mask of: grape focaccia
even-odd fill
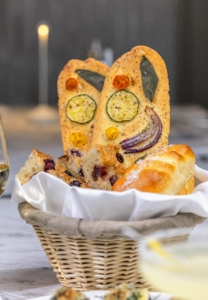
[[[169,81],[165,63],[159,54],[155,51],[145,46],[137,46],[116,60],[106,78],[104,86],[100,96],[99,110],[96,116],[95,125],[91,147],[97,144],[106,144],[110,142],[120,144],[121,148],[120,152],[123,154],[126,167],[132,164],[140,158],[160,147],[167,145],[170,126]]]
[[[104,81],[110,69],[108,66],[92,58],[89,58],[85,61],[77,60],[70,60],[64,67],[59,75],[57,84],[59,101],[59,110],[61,131],[64,153],[66,153],[69,148],[80,147],[80,148],[84,147],[88,148],[93,129],[94,119],[98,106],[99,99],[103,86]]]

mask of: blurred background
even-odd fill
[[[120,56],[136,45],[146,45],[156,50],[163,58],[167,66],[170,84],[171,110],[171,124],[170,143],[184,142],[192,146],[196,153],[199,166],[208,163],[207,153],[208,139],[207,133],[208,123],[208,82],[208,64],[207,60],[208,46],[208,2],[203,0],[58,0],[0,0],[0,112],[2,117],[10,155],[12,173],[8,190],[11,191],[14,177],[34,147],[55,157],[62,155],[62,150],[59,121],[34,123],[29,121],[27,117],[28,110],[36,107],[39,102],[39,43],[37,30],[40,23],[46,23],[49,28],[47,55],[48,60],[47,85],[47,103],[57,111],[57,78],[64,65],[71,59],[75,58],[83,60],[90,56],[106,61],[109,65]]]
[[[56,82],[59,73],[68,60],[73,58],[86,59],[93,47],[99,50],[99,58],[104,59],[105,50],[109,47],[112,51],[114,60],[135,46],[143,44],[153,48],[162,56],[166,63],[169,72],[171,101],[172,104],[199,104],[208,108],[208,102],[206,98],[208,91],[208,61],[207,57],[208,49],[208,3],[203,0],[89,0],[0,0],[0,86],[1,104],[12,105],[34,105],[38,103],[38,44],[37,27],[42,22],[46,22],[50,29],[48,49],[49,61],[49,102],[52,106],[57,104]]]

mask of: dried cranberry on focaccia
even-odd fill
[[[86,182],[92,189],[110,190],[116,180],[122,176],[125,170],[123,157],[118,150],[120,149],[119,145],[113,144],[108,144],[106,145],[97,145],[92,148],[81,157],[81,161],[83,173]]]

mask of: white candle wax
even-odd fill
[[[48,44],[49,28],[47,25],[43,24],[38,27],[39,51],[39,104],[47,104],[48,100]]]

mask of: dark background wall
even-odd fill
[[[208,45],[208,2],[203,0],[0,0],[0,86],[1,104],[14,105],[38,105],[38,45],[37,26],[43,21],[50,26],[49,45],[49,104],[57,105],[56,81],[59,73],[68,60],[73,58],[86,59],[93,39],[99,39],[103,48],[110,47],[114,50],[114,60],[135,46],[141,44],[151,47],[157,51],[164,59],[168,69],[171,92],[171,104],[200,104],[208,107],[208,102],[206,98],[208,93],[208,65],[207,61]]]

